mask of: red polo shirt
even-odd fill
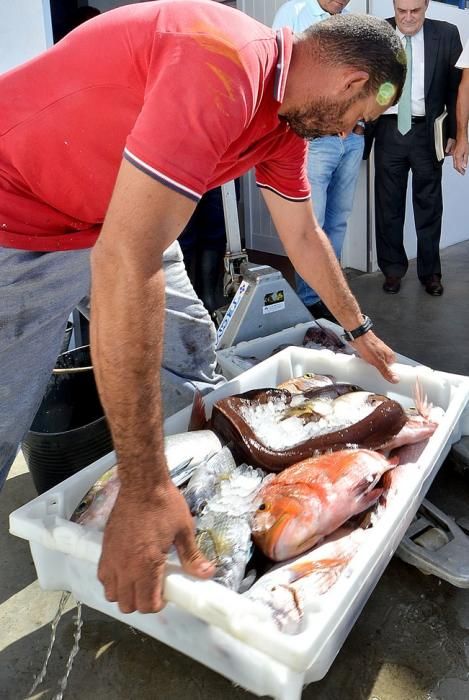
[[[0,246],[40,251],[76,249],[94,245],[108,206],[122,156],[149,175],[197,202],[205,191],[241,175],[255,165],[257,183],[291,200],[305,200],[310,196],[305,166],[305,144],[276,116],[282,99],[292,50],[292,34],[287,28],[277,34],[244,14],[208,0],[162,0],[123,7],[100,16],[80,26],[50,50],[0,77]]]

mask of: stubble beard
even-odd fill
[[[287,122],[292,130],[299,136],[305,139],[310,140],[324,136],[337,134],[345,130],[344,118],[350,107],[359,99],[364,96],[361,94],[345,101],[337,100],[325,97],[319,97],[315,101],[310,103],[305,107],[291,111],[282,115],[281,118]]]

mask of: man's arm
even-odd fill
[[[459,86],[456,109],[457,125],[456,145],[453,154],[453,163],[454,167],[460,174],[464,175],[467,167],[469,150],[468,133],[469,109],[469,68],[465,68],[462,73],[462,77]]]
[[[315,219],[310,199],[304,202],[291,202],[264,188],[262,193],[287,254],[298,273],[310,286],[314,288],[326,305],[346,330],[352,330],[363,324],[363,315],[345,280],[331,245]],[[399,379],[390,369],[390,364],[395,360],[393,351],[369,331],[353,342],[363,359],[375,366],[388,381],[395,382]]]
[[[118,460],[121,486],[118,498],[104,533],[103,548],[98,573],[108,600],[117,601],[123,612],[139,611],[144,612],[156,611],[163,607],[162,596],[163,574],[168,551],[175,543],[184,569],[193,575],[210,576],[214,571],[198,551],[195,543],[191,516],[182,496],[170,480],[165,460],[159,373],[162,358],[165,305],[165,284],[162,263],[162,253],[179,235],[194,209],[194,203],[156,181],[123,160],[100,237],[92,253],[91,328],[91,346],[98,389],[110,425]]]

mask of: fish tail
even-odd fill
[[[189,422],[188,430],[191,431],[200,430],[206,427],[207,421],[204,402],[202,394],[198,388],[195,388],[194,397],[193,401],[191,414]]]

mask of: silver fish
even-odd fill
[[[207,511],[198,519],[196,529],[196,540],[198,546],[207,559],[215,563],[216,567],[216,572],[213,580],[237,592],[243,580],[247,563],[250,559],[253,547],[251,539],[251,529],[247,519],[243,517],[233,517],[225,513],[215,513]]]
[[[236,468],[236,463],[229,448],[225,446],[218,452],[210,457],[196,469],[189,482],[184,490],[184,496],[192,514],[196,515],[200,514],[207,504],[215,495],[218,486],[222,481],[229,480]]]
[[[247,564],[252,553],[251,530],[251,517],[259,505],[257,498],[265,475],[262,471],[245,464],[237,466],[229,450],[226,446],[219,455],[214,456],[198,469],[189,483],[185,493],[186,500],[189,504],[192,512],[198,514],[196,532],[197,543],[205,556],[216,563],[216,572],[214,580],[234,590],[238,590],[242,583]]]
[[[170,475],[175,485],[179,486],[185,483],[201,463],[216,453],[222,450],[222,443],[212,430],[200,430],[168,436],[165,437],[165,455]],[[117,464],[101,476],[84,496],[71,516],[71,520],[79,524],[103,531],[119,493],[120,483]]]
[[[91,488],[85,495],[71,516],[72,521],[84,526],[100,530],[103,530],[117,498],[120,486],[120,481],[118,475],[117,464],[104,473],[94,484]]]

